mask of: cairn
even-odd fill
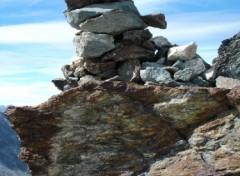
[[[197,49],[197,45],[193,42],[183,46],[172,45],[165,37],[161,36],[152,38],[152,33],[146,28],[150,26],[162,29],[166,29],[167,25],[164,14],[161,13],[141,16],[133,1],[129,0],[108,0],[104,1],[94,0],[85,2],[80,0],[66,0],[69,9],[64,12],[68,23],[74,28],[80,30],[75,36],[73,41],[76,48],[76,54],[72,59],[71,64],[65,65],[61,68],[65,79],[59,78],[52,81],[56,87],[62,91],[79,86],[87,82],[110,81],[128,81],[140,84],[151,84],[167,86],[202,86],[207,87],[213,85],[212,75],[213,75],[211,67],[196,53]]]

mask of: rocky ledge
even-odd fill
[[[71,89],[51,98],[46,102],[36,107],[18,107],[7,109],[6,113],[20,137],[22,146],[21,159],[27,162],[34,176],[46,175],[51,176],[81,175],[92,176],[120,175],[131,176],[144,174],[151,176],[161,175],[168,176],[175,176],[177,172],[183,175],[240,175],[240,147],[239,143],[240,137],[239,94],[240,86],[231,90],[215,88],[202,88],[196,87],[174,88],[158,86],[146,86],[133,83],[103,81],[99,83],[87,83],[76,88]]]

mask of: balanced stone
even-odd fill
[[[137,29],[142,29],[146,28],[146,24],[143,22],[139,16],[133,13],[126,11],[120,10],[116,10],[118,11],[112,11],[105,13],[102,15],[98,17],[91,19],[86,20],[84,23],[80,24],[80,29],[83,31],[87,31],[91,32],[96,33],[110,34],[115,36],[122,33],[126,31]]]
[[[144,22],[149,26],[158,28],[162,29],[166,29],[167,27],[167,23],[165,19],[165,15],[160,13],[156,14],[154,14],[146,15],[141,17]]]
[[[107,12],[109,12],[115,10],[122,10],[127,11],[140,15],[137,9],[132,1],[127,1],[123,2],[108,3],[100,4],[93,4],[83,8],[70,11],[67,11],[64,13],[66,17],[67,21],[73,28],[80,29],[79,25],[85,21],[91,18],[97,17]]]
[[[193,43],[192,41],[192,43],[186,45],[174,47],[170,48],[168,54],[168,60],[174,61],[179,60],[189,60],[193,58],[196,54],[197,46],[194,41]]]
[[[74,43],[76,47],[77,55],[84,58],[92,58],[99,57],[105,53],[115,48],[113,36],[106,34],[96,34],[89,32],[82,32],[82,33],[74,38]]]

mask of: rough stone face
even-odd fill
[[[67,4],[68,10],[72,10],[84,7],[92,4],[107,3],[117,2],[128,1],[132,1],[130,0],[65,0],[66,4]]]
[[[138,46],[132,45],[128,46],[127,46],[119,48],[109,53],[102,57],[101,61],[109,61],[113,60],[114,62],[118,62],[132,59],[149,60],[151,60],[150,61],[154,59],[154,51],[148,50]]]
[[[193,42],[191,43],[190,44],[181,46],[175,47],[170,48],[168,54],[168,60],[174,61],[179,60],[189,60],[193,58],[196,55],[197,45]]]
[[[67,80],[62,78],[57,78],[53,80],[52,81],[57,88],[62,91],[64,90],[64,86],[68,84]]]
[[[78,56],[85,58],[93,58],[98,57],[111,50],[115,47],[114,43],[114,39],[113,36],[105,34],[96,34],[89,32],[82,32],[82,33],[74,38],[74,43],[76,47],[76,51]]]
[[[122,33],[126,31],[137,29],[144,29],[146,26],[139,16],[133,13],[126,11],[119,10],[117,11],[112,11],[105,13],[101,16],[91,19],[86,20],[86,21],[79,26],[82,31],[86,31],[96,33],[100,33],[113,35],[115,36]]]
[[[219,76],[218,78],[217,76],[216,83],[216,87],[222,88],[231,89],[235,87],[240,85],[240,80],[236,79],[229,78],[221,76]]]
[[[157,47],[170,46],[171,46],[171,44],[168,40],[168,39],[162,36],[157,36],[159,37],[155,37],[151,39],[155,44]]]
[[[157,83],[161,85],[165,85],[172,86],[176,85],[175,81],[172,79],[170,73],[165,70],[164,68],[156,67],[148,67],[144,70],[140,70],[140,74],[141,78],[144,82],[148,82],[149,81]]]
[[[187,69],[177,71],[174,75],[174,80],[179,81],[185,82],[189,82],[194,76],[194,73],[192,69],[188,68],[185,68]]]
[[[97,74],[96,75],[101,73],[106,72],[106,71],[115,69],[116,65],[116,63],[114,62],[97,63],[92,62],[89,60],[88,60],[84,63],[83,67],[88,71],[93,74]]]
[[[144,30],[136,30],[128,31],[123,33],[123,41],[122,41],[125,45],[129,45],[133,44],[137,45],[141,45],[147,40],[151,39],[152,35],[148,29]]]
[[[184,64],[184,68],[188,68],[192,70],[194,74],[194,76],[201,75],[199,74],[203,73],[206,69],[203,59],[202,61],[202,58],[198,57],[196,57],[190,60],[185,61]]]
[[[213,67],[216,73],[216,76],[222,76],[231,78],[236,79],[240,79],[240,33],[237,34],[231,38],[223,41],[222,44],[218,50],[218,54],[219,54],[218,58],[214,59],[213,63]]]
[[[120,65],[120,67],[118,69],[118,75],[123,78],[123,80],[127,81],[136,82],[140,81],[141,80],[140,75],[140,69],[141,65],[139,60],[135,59],[134,60],[130,60],[126,61]]]
[[[86,75],[82,77],[81,77],[79,81],[78,82],[78,86],[82,86],[87,83],[97,83],[102,79],[99,77],[90,75]]]
[[[231,108],[227,97],[228,90],[213,88],[175,88],[156,86],[143,86],[131,83],[121,82],[102,82],[98,83],[87,83],[77,88],[69,90],[51,98],[47,102],[35,107],[9,108],[6,112],[16,131],[21,138],[21,142],[24,149],[21,153],[20,158],[27,162],[34,176],[47,175],[51,176],[76,175],[97,176],[116,175],[127,175],[132,176],[148,172],[151,164],[157,161],[151,168],[148,174],[153,176],[158,175],[175,176],[177,172],[189,175],[224,174],[239,173],[239,135],[240,123],[238,113]],[[220,115],[223,111],[226,114]]]
[[[73,28],[80,29],[79,25],[88,19],[92,18],[97,17],[107,12],[114,10],[123,10],[131,12],[136,14],[139,15],[139,13],[137,9],[132,1],[125,1],[123,2],[108,3],[102,4],[93,4],[83,8],[69,11],[67,11],[64,13],[67,19],[67,21]]]
[[[141,17],[145,24],[147,24],[149,26],[158,28],[162,29],[166,29],[167,27],[167,23],[165,19],[165,15],[160,13],[159,14],[155,14],[147,15]]]
[[[199,86],[204,87],[210,87],[210,83],[202,78],[201,76],[196,76],[196,77],[192,79],[192,83],[193,83]]]

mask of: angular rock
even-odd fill
[[[162,29],[166,29],[167,27],[167,23],[165,19],[165,15],[160,13],[156,14],[154,14],[146,15],[141,17],[145,24],[147,24],[149,26],[158,28]]]
[[[218,50],[218,54],[219,54],[218,58],[214,59],[213,63],[213,67],[216,73],[216,76],[222,76],[240,80],[240,31],[239,33],[232,37],[232,38],[224,40],[222,43],[222,44]]]
[[[117,2],[128,1],[132,1],[130,0],[65,0],[66,3],[68,8],[68,11],[81,8],[92,4],[107,3]]]
[[[69,65],[65,65],[63,66],[62,66],[61,70],[62,70],[64,77],[67,79],[70,77],[74,76],[73,73],[72,69],[71,71],[71,66]]]
[[[213,68],[211,68],[207,70],[203,73],[203,77],[208,81],[209,81],[213,82],[215,77],[215,73]]]
[[[185,61],[184,64],[184,68],[188,68],[192,70],[194,74],[194,76],[201,75],[199,74],[203,73],[206,69],[203,59],[202,61],[202,58],[198,57],[194,57],[193,59]]]
[[[193,78],[191,82],[198,85],[198,86],[205,87],[209,87],[210,85],[210,83],[202,78],[201,76],[197,76]]]
[[[67,21],[73,28],[80,29],[79,25],[85,21],[91,18],[97,17],[107,12],[109,12],[115,10],[123,10],[131,12],[136,14],[139,15],[139,13],[137,9],[132,1],[125,1],[121,2],[110,3],[98,4],[93,4],[83,8],[69,11],[65,11],[64,13],[67,19]]]
[[[151,39],[155,44],[156,46],[160,48],[164,46],[171,46],[171,44],[168,40],[168,39],[162,36],[159,36],[155,37]]]
[[[105,53],[115,48],[113,36],[105,34],[96,34],[89,32],[82,32],[79,36],[75,36],[74,41],[76,48],[77,55],[80,57],[87,58],[94,58],[99,57]]]
[[[177,68],[181,70],[183,70],[185,67],[184,62],[180,60],[177,60],[172,66]]]
[[[125,81],[138,82],[141,80],[140,75],[140,71],[141,65],[139,60],[137,59],[133,59],[135,60],[128,60],[121,64],[117,71],[119,76],[123,78]]]
[[[186,45],[175,47],[170,48],[168,54],[168,60],[174,61],[178,60],[182,60],[184,61],[192,59],[196,54],[197,46],[194,41],[193,43],[192,41],[192,43]]]
[[[240,85],[240,80],[236,79],[229,78],[221,76],[219,76],[218,78],[217,76],[216,83],[216,87],[220,88],[231,89],[235,87]]]
[[[84,84],[91,83],[97,83],[102,79],[99,77],[90,75],[86,75],[82,77],[81,77],[79,81],[78,82],[78,86],[83,86]]]
[[[164,66],[166,67],[162,67],[167,71],[172,75],[173,75],[178,71],[180,70],[176,67],[170,66]]]
[[[74,76],[77,78],[81,78],[83,76],[87,74],[87,73],[83,66],[81,67],[77,67],[74,72]]]
[[[116,65],[114,62],[97,63],[92,62],[89,60],[88,60],[85,62],[83,67],[88,71],[93,74],[97,74],[96,75],[101,73],[106,72],[106,71],[115,69]]]
[[[63,91],[64,89],[64,85],[65,87],[68,83],[66,79],[58,78],[52,80],[53,84],[60,90]]]
[[[148,29],[144,29],[146,30],[137,30],[127,31],[123,33],[123,40],[122,42],[126,45],[133,45],[131,44],[139,45],[143,45],[141,44],[145,42],[144,41],[151,39],[152,35]]]
[[[102,57],[101,61],[103,62],[108,61],[114,60],[112,61],[117,62],[124,61],[126,60],[137,59],[144,60],[142,61],[150,60],[150,61],[154,59],[154,51],[148,50],[138,46],[132,45],[128,46],[127,46],[119,48],[109,53]]]
[[[142,71],[143,70],[147,68],[148,67],[160,68],[164,66],[156,62],[143,62],[141,66]]]
[[[176,84],[174,80],[171,77],[170,73],[165,70],[164,68],[154,67],[148,67],[144,70],[140,70],[140,74],[141,78],[144,82],[148,82],[149,81],[157,83],[161,85],[170,86],[175,86]]]
[[[189,82],[194,76],[194,73],[192,69],[188,68],[185,68],[187,69],[177,71],[174,75],[174,80],[179,81],[185,82]]]
[[[83,23],[80,26],[80,30],[89,32],[98,33],[108,34],[116,36],[117,35],[122,33],[126,31],[138,29],[144,29],[146,26],[139,16],[133,13],[126,11],[119,10],[117,11],[112,11],[105,13],[101,16],[91,19],[87,20]]]

